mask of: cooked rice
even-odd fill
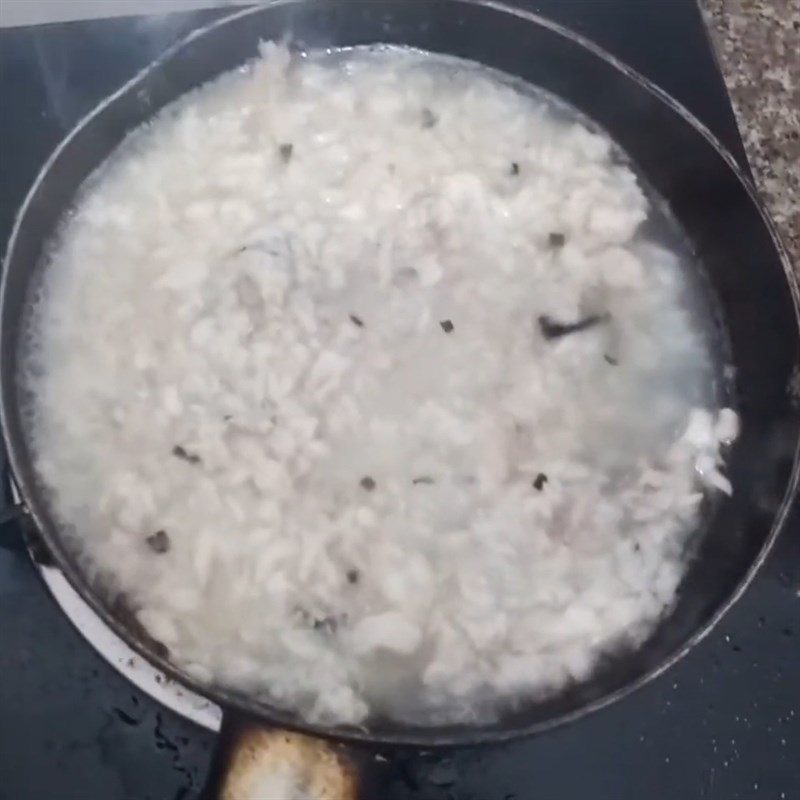
[[[543,97],[464,63],[395,50],[300,58],[269,44],[261,60],[189,96],[133,137],[89,185],[64,228],[38,291],[26,361],[37,466],[73,545],[95,577],[125,593],[145,627],[198,679],[248,690],[315,720],[360,723],[372,712],[423,722],[488,720],[503,707],[586,678],[604,652],[640,644],[674,600],[706,485],[731,491],[720,469],[719,443],[736,435],[736,414],[716,409],[708,344],[686,301],[689,286],[679,259],[638,232],[645,219],[658,217],[610,141]]]

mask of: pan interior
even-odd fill
[[[504,708],[585,678],[599,656],[635,647],[669,606],[700,520],[701,477],[729,492],[721,471],[718,427],[717,414],[711,356],[682,262],[662,244],[671,222],[637,187],[624,155],[568,108],[462,62],[388,48],[292,55],[284,47],[266,46],[263,58],[183,99],[130,139],[85,185],[27,302],[21,381],[35,462],[65,536],[94,581],[129,600],[139,621],[188,670],[207,680],[242,686],[300,708],[310,718],[361,723],[369,709],[407,720],[485,722]]]

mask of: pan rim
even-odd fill
[[[296,713],[242,695],[236,691],[199,682],[148,647],[117,615],[81,575],[81,571],[62,543],[58,532],[37,497],[40,491],[24,476],[25,449],[17,437],[9,433],[9,418],[14,414],[16,386],[13,376],[6,380],[8,354],[3,329],[0,325],[0,425],[8,462],[9,479],[22,499],[37,531],[53,554],[69,583],[98,616],[132,649],[172,679],[223,707],[268,723],[328,739],[352,743],[429,748],[498,743],[533,735],[558,727],[612,704],[655,679],[684,657],[697,644],[703,640],[744,593],[764,563],[784,527],[800,485],[800,439],[795,445],[792,469],[787,486],[762,547],[733,591],[702,626],[657,665],[624,685],[592,701],[551,717],[508,727],[469,726],[429,727],[398,724],[396,729],[386,733],[362,728],[327,725],[305,721]],[[545,29],[591,53],[664,104],[703,137],[737,179],[764,224],[779,257],[793,305],[795,325],[800,332],[800,287],[789,257],[772,220],[744,169],[706,126],[663,89],[584,36],[533,12],[510,6],[500,0],[442,0],[454,6],[478,6],[522,20]],[[134,90],[144,80],[190,44],[231,22],[278,7],[299,4],[307,0],[272,0],[228,14],[194,30],[160,54],[114,92],[103,99],[76,123],[46,160],[17,212],[6,249],[0,281],[0,321],[7,310],[8,267],[14,259],[17,239],[35,197],[54,164],[73,139],[110,105]],[[349,0],[352,4],[367,5],[372,0]]]

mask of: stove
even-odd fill
[[[399,752],[392,756],[395,767],[378,800],[685,800],[697,798],[795,800],[800,794],[800,541],[796,517],[755,583],[714,632],[665,675],[607,709],[539,737],[505,745],[430,753]],[[220,709],[154,670],[104,626],[39,549],[28,550],[12,521],[0,536],[0,800],[194,800],[203,785],[220,720]],[[133,17],[0,29],[0,242],[5,245],[15,212],[42,164],[61,138],[90,108],[184,34],[226,12],[209,10],[157,17]],[[701,119],[746,168],[746,156],[696,0],[516,0],[520,4],[583,33],[655,81]]]

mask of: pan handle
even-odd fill
[[[354,800],[368,797],[363,791],[363,780],[366,767],[370,766],[371,782],[376,778],[374,771],[388,764],[386,760],[377,759],[365,750],[361,753],[354,747],[291,731],[268,727],[234,712],[225,711],[219,738],[205,786],[199,800],[257,800],[307,797],[311,800]]]

